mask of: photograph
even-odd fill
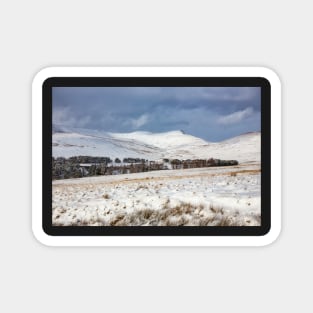
[[[149,87],[82,87],[52,86],[52,169],[52,226],[199,226],[203,227],[232,226],[261,226],[261,87]]]

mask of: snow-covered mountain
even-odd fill
[[[258,132],[244,134],[219,143],[208,142],[202,139],[186,134],[181,131],[173,131],[162,133],[139,132],[125,133],[112,133],[86,129],[71,128],[53,125],[53,156],[57,157],[61,156],[66,157],[82,155],[95,156],[105,156],[113,159],[117,158],[122,159],[127,157],[154,160],[165,158],[192,159],[203,158],[235,159],[241,162],[260,161],[260,133]]]

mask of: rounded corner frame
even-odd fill
[[[47,67],[39,71],[34,77],[32,84],[32,228],[35,238],[41,243],[47,246],[266,246],[275,242],[281,233],[281,80],[276,72],[266,67]],[[271,223],[269,229],[264,235],[258,236],[171,236],[130,236],[126,237],[112,236],[108,237],[96,236],[52,236],[45,231],[42,222],[42,122],[42,86],[50,77],[68,77],[97,77],[150,76],[154,77],[169,76],[175,76],[242,77],[251,76],[263,78],[270,84],[271,94],[271,205]]]

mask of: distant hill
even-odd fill
[[[106,156],[112,159],[118,158],[122,159],[128,157],[155,160],[164,158],[193,159],[202,158],[207,159],[212,157],[227,160],[234,159],[240,162],[260,161],[260,132],[247,133],[221,142],[208,142],[202,139],[186,134],[182,131],[173,131],[161,133],[140,132],[124,133],[113,133],[94,130],[64,127],[57,125],[53,125],[53,147],[52,151],[54,157],[66,157],[82,155],[97,156]]]

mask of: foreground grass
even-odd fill
[[[93,218],[88,221],[84,220],[77,220],[71,225],[76,226],[249,226],[253,220],[260,224],[260,216],[252,216],[249,218],[241,218],[238,211],[231,213],[226,213],[223,208],[216,208],[212,206],[206,208],[202,205],[193,205],[189,203],[182,203],[174,207],[170,207],[166,203],[161,210],[144,209],[129,213],[118,213],[108,220],[98,215],[97,218]],[[57,226],[63,226],[59,223],[53,223]]]

